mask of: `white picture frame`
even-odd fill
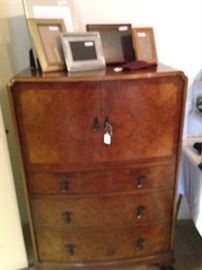
[[[79,31],[79,17],[77,11],[78,9],[74,0],[22,0],[23,2],[24,9],[26,18],[34,18],[59,19],[63,19],[65,25],[68,30],[68,32]]]

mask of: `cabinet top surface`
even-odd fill
[[[51,81],[62,81],[66,82],[71,81],[92,81],[115,80],[125,80],[145,78],[150,78],[170,76],[174,76],[179,75],[185,78],[183,71],[176,70],[168,66],[162,64],[158,64],[157,67],[133,71],[127,71],[115,72],[112,67],[108,67],[103,70],[97,70],[85,72],[81,72],[69,73],[66,71],[60,71],[54,72],[42,73],[34,69],[28,68],[23,71],[15,76],[11,81],[12,83],[17,81],[26,82],[31,82],[35,81],[37,82],[42,81],[46,82]]]

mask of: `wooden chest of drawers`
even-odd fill
[[[73,76],[60,72],[47,75],[27,71],[15,77],[10,86],[10,94],[17,130],[25,177],[25,191],[28,196],[28,204],[30,211],[30,224],[35,257],[36,269],[46,270],[87,269],[110,269],[132,267],[138,264],[148,264],[153,263],[168,267],[173,261],[173,244],[175,221],[177,173],[181,139],[186,87],[186,78],[183,73],[159,64],[156,70],[116,73],[108,68],[105,74],[78,74]],[[104,136],[108,136],[107,143]]]

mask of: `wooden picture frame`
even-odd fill
[[[31,36],[33,40],[33,43],[42,71],[45,72],[63,70],[65,69],[65,62],[63,54],[61,41],[60,36],[62,33],[67,31],[64,23],[63,19],[49,19],[33,18],[28,20],[28,24]]]
[[[132,28],[131,24],[87,24],[86,26],[86,30],[89,31],[95,31],[99,32],[101,37],[103,49],[104,56],[106,61],[106,64],[117,64],[129,62],[134,60],[134,54],[132,38]]]
[[[152,63],[157,63],[158,61],[156,47],[155,41],[153,28],[151,27],[147,27],[143,28],[133,28],[132,30],[132,34],[133,44],[135,52],[136,60],[141,60],[146,61]]]

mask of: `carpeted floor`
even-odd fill
[[[175,256],[176,262],[174,266],[174,270],[202,270],[202,238],[198,233],[192,221],[190,220],[178,220],[177,223],[176,227],[175,248]],[[159,268],[158,267],[150,266],[141,266],[143,267],[138,267],[132,269],[134,270],[159,270]]]

